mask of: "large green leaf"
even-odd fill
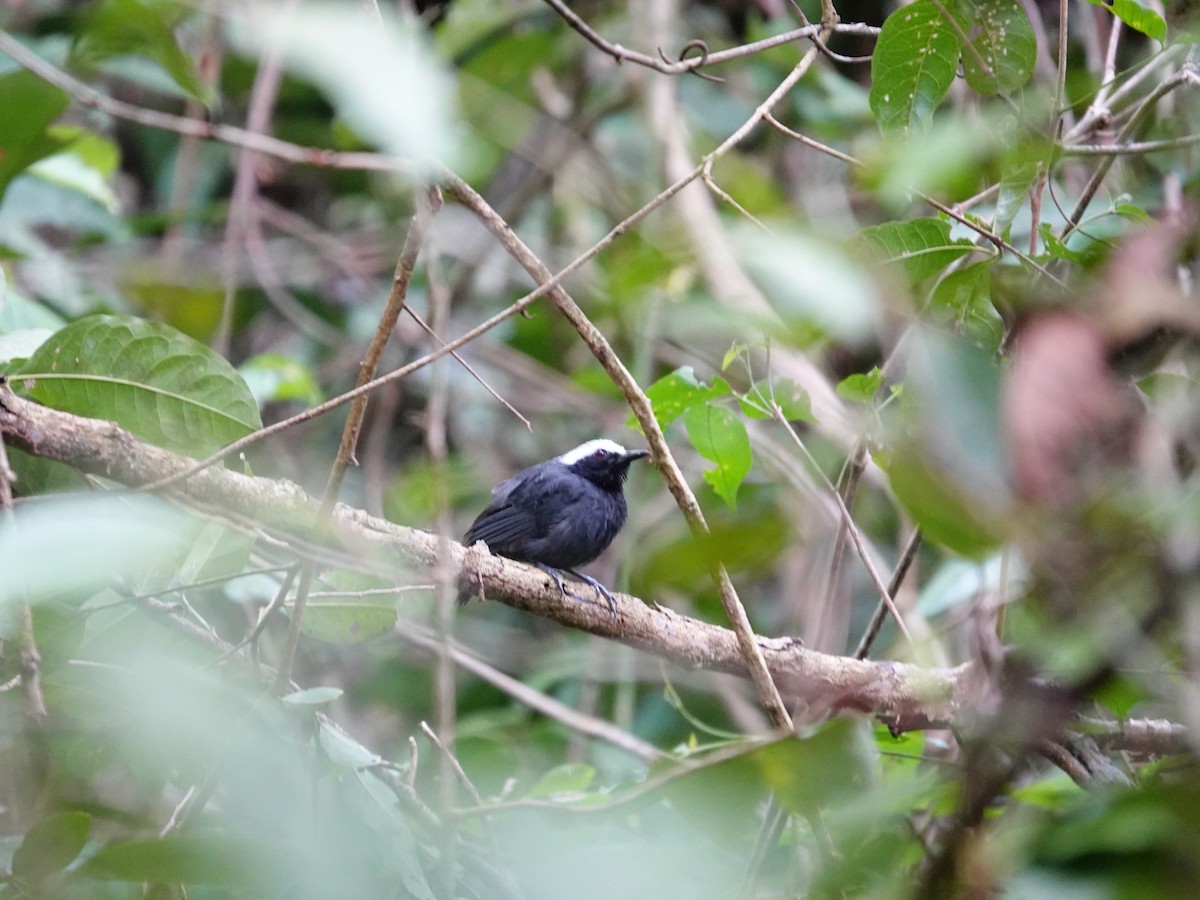
[[[96,315],[82,319],[63,328],[46,341],[13,378],[24,383],[26,394],[47,406],[84,416],[112,420],[150,443],[202,457],[262,426],[255,402],[243,380],[226,360],[195,340],[167,326],[127,316]]]
[[[869,101],[881,129],[926,127],[953,82],[957,69],[960,47],[959,39],[938,8],[929,0],[919,0],[911,5],[902,7],[887,18],[878,39],[871,63],[872,86]]]

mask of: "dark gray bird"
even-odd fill
[[[494,554],[533,564],[552,576],[563,595],[582,600],[565,585],[560,572],[566,572],[585,582],[605,598],[614,616],[617,608],[612,594],[598,580],[574,570],[596,559],[608,547],[625,522],[628,511],[622,488],[631,462],[649,455],[647,450],[628,451],[611,440],[591,440],[558,457],[527,468],[493,488],[493,501],[480,513],[466,533],[463,543],[469,546],[482,539]],[[459,606],[468,601],[471,592],[461,589],[458,596]]]

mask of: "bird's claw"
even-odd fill
[[[574,575],[594,588],[597,594],[605,599],[612,616],[617,616],[617,608],[614,596],[603,584],[590,576],[572,570],[568,570]]]
[[[614,617],[618,614],[615,598],[607,588],[597,580],[589,576],[567,568],[567,572],[591,586],[607,603],[610,612]],[[535,563],[537,567],[551,576],[563,596],[573,599],[579,602],[586,602],[585,598],[569,589],[558,570],[546,565]]]

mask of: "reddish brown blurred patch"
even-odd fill
[[[1129,388],[1116,379],[1110,366],[1108,340],[1097,324],[1077,313],[1064,312],[1039,316],[1024,324],[1017,338],[1002,398],[1002,409],[1016,489],[1021,497],[1057,506],[1075,501],[1092,474],[1129,459],[1136,430],[1138,408]]]

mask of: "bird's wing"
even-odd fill
[[[469,546],[479,540],[483,540],[493,552],[504,553],[517,549],[522,542],[538,535],[539,527],[536,518],[529,509],[506,502],[492,502],[476,519],[467,532],[463,542]]]

